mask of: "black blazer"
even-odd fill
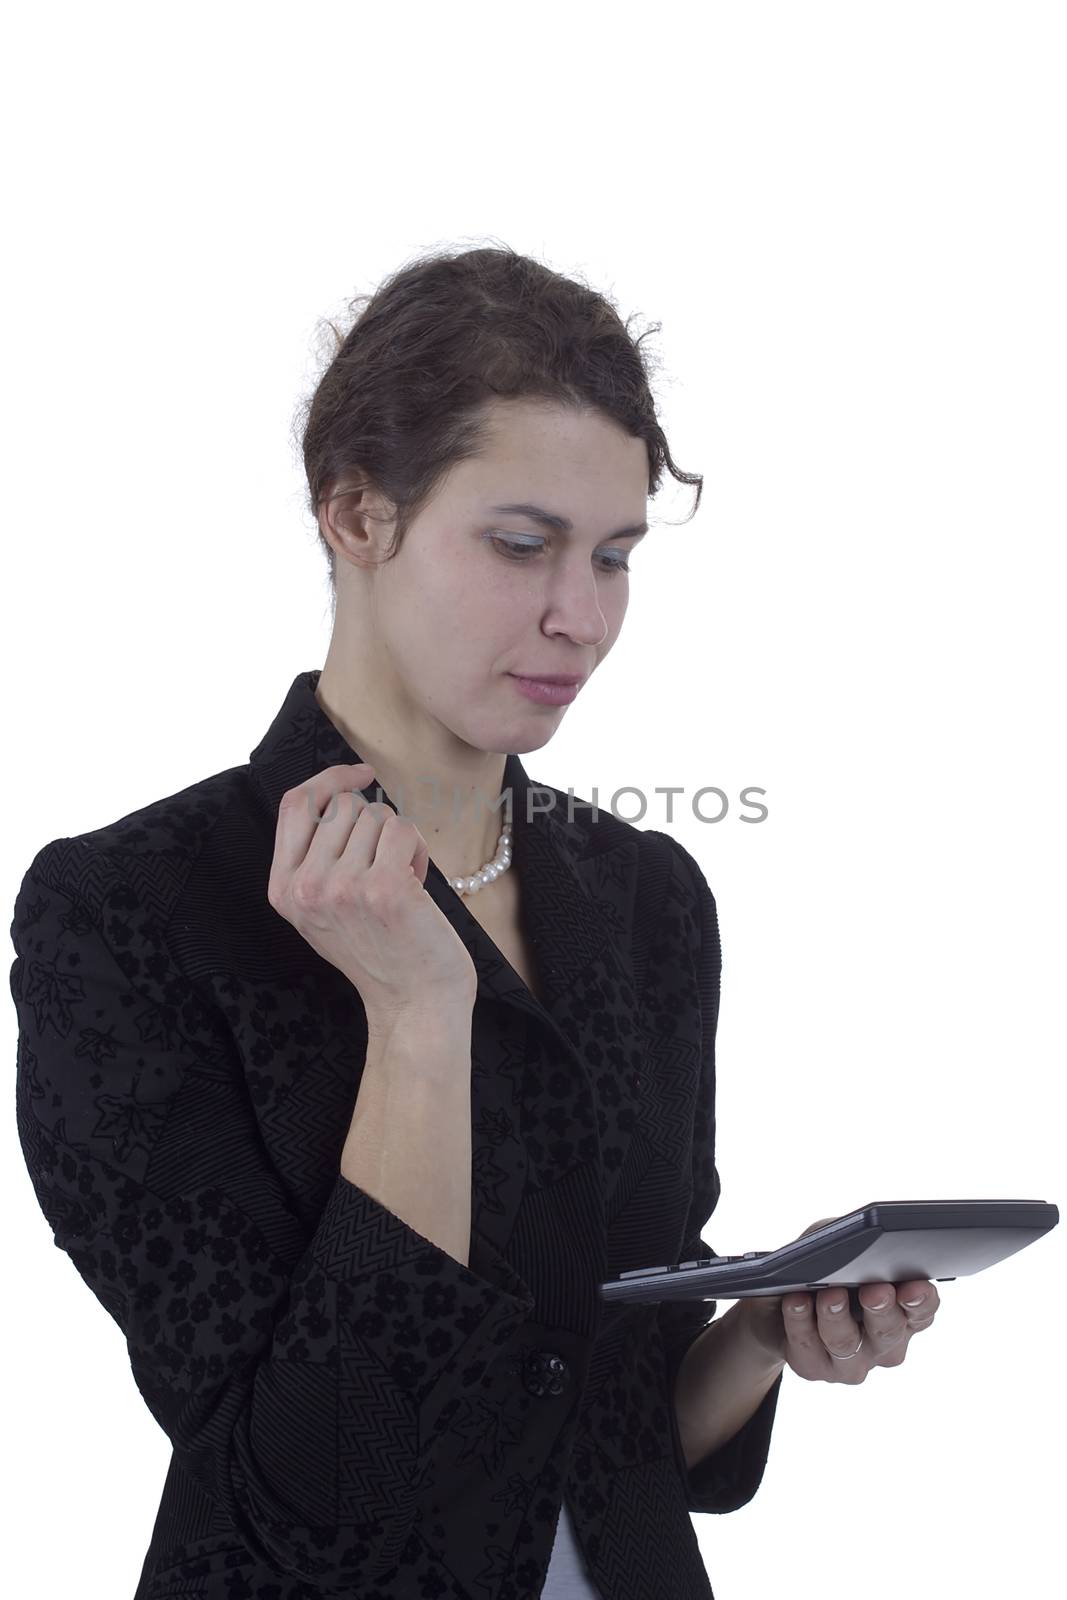
[[[534,1600],[541,1592],[564,1493],[593,1579],[607,1600],[695,1600],[712,1596],[689,1513],[731,1511],[752,1499],[764,1472],[781,1377],[738,1435],[686,1473],[671,1396],[682,1353],[716,1310],[713,1303],[607,1306],[596,1287],[613,1273],[712,1254],[700,1237],[720,1193],[714,1154],[715,1041],[721,960],[715,901],[695,860],[669,834],[641,829],[530,782],[516,754],[505,765],[513,800],[513,859],[546,1004],[538,1002],[431,860],[425,887],[466,942],[479,976],[472,1026],[472,1230],[469,1268],[429,1241],[338,1171],[366,1051],[366,1019],[357,990],[269,906],[266,891],[281,795],[329,765],[360,759],[315,701],[316,671],[300,674],[251,759],[87,833],[46,843],[30,863],[14,906],[11,988],[18,1016],[17,1121],[33,1189],[59,1246],[122,1330],[137,1387],[174,1448],[135,1599],[414,1600]]]

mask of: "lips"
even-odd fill
[[[582,675],[551,675],[520,673],[515,673],[511,675],[532,681],[557,686],[574,686],[580,684],[583,680]]]
[[[582,680],[571,677],[568,681],[548,681],[524,677],[516,674],[509,674],[516,686],[516,691],[532,702],[545,706],[563,706],[572,702],[580,691]]]

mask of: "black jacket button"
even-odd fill
[[[524,1373],[524,1384],[528,1392],[537,1396],[562,1394],[569,1385],[569,1371],[567,1363],[560,1355],[547,1351],[532,1351],[526,1357]]]

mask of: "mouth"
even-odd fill
[[[574,687],[579,685],[584,681],[582,675],[535,675],[515,673],[510,675],[519,678],[524,681],[557,686]]]
[[[547,678],[535,678],[517,674],[509,674],[519,693],[529,700],[548,706],[558,706],[570,703],[577,695],[584,679],[572,675]]]

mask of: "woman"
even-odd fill
[[[628,566],[665,463],[681,482],[656,419],[639,347],[602,296],[504,248],[424,258],[375,293],[339,347],[310,404],[303,439],[310,500],[329,561],[335,624],[323,672],[301,673],[247,765],[230,768],[91,833],[46,844],[28,869],[14,911],[19,1133],[36,1194],[60,1245],[124,1332],[136,1383],[174,1450],[136,1598],[471,1595],[486,1600],[568,1595],[623,1600],[711,1595],[689,1512],[726,1512],[750,1500],[761,1481],[785,1365],[805,1378],[859,1383],[873,1364],[896,1365],[938,1304],[932,1284],[865,1286],[861,1330],[839,1291],[738,1303],[708,1327],[714,1304],[605,1305],[598,1285],[619,1272],[713,1253],[700,1237],[719,1195],[714,1156],[714,1046],[721,960],[714,899],[696,861],[675,841],[531,785],[517,753],[545,746],[572,696],[544,690],[548,676],[586,682],[616,642],[626,610]]]

